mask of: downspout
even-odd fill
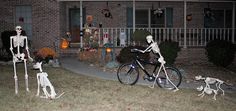
[[[80,46],[82,49],[83,45],[83,13],[82,0],[80,0]]]
[[[186,17],[187,13],[186,15],[187,11],[186,12],[187,8],[187,5],[186,0],[184,0],[184,18],[183,16],[184,20],[184,48],[187,48],[186,43],[187,42],[186,39],[186,32],[187,34],[186,30],[187,26],[186,21]]]
[[[235,43],[235,2],[233,2],[232,16],[232,43]]]

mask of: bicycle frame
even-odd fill
[[[142,60],[136,56],[133,62],[134,63],[137,65],[138,65],[139,69],[140,67],[144,73],[149,77],[154,76],[152,75],[144,68],[143,64],[149,64],[155,66],[154,70],[153,71],[153,75],[155,73],[157,68],[159,65],[158,63],[149,62]]]
[[[160,73],[162,68],[163,68],[165,74],[167,79],[175,88],[174,92],[179,90],[169,78],[168,76],[164,65],[166,63],[157,63],[149,62],[142,60],[141,60],[136,54],[132,63],[132,66],[133,64],[133,63],[137,65],[138,65],[139,69],[140,67],[144,73],[149,77],[155,77],[155,80],[153,81],[153,85],[149,87],[153,88],[154,88],[154,87],[156,83],[156,81]],[[141,65],[145,63],[148,64],[155,66],[154,71],[153,69],[153,73],[152,75],[149,73],[148,72],[144,67],[145,66]],[[156,75],[155,74],[156,71],[158,66],[159,66],[159,67],[158,71]],[[136,68],[136,66],[133,66],[132,67]]]

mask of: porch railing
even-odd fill
[[[159,43],[160,43],[166,40],[169,40],[178,42],[180,47],[201,47],[206,45],[208,41],[210,41],[216,39],[220,39],[229,41],[233,43],[235,43],[235,34],[231,31],[236,31],[235,29],[229,28],[187,28],[186,31],[186,40],[184,37],[184,29],[182,28],[136,28],[136,30],[146,30],[150,32],[153,36],[155,41]],[[103,43],[103,37],[104,37],[106,33],[111,43],[116,47],[117,47],[121,46],[120,41],[120,37],[122,32],[125,33],[125,46],[130,45],[134,43],[133,38],[133,32],[134,32],[132,28],[99,28],[98,31],[98,42],[101,46]]]

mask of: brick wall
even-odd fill
[[[14,30],[15,26],[14,18],[15,14],[15,6],[18,5],[28,5],[32,6],[32,34],[33,32],[32,39],[32,47],[37,49],[41,47],[48,46],[52,47],[55,38],[56,38],[60,37],[60,33],[59,10],[59,3],[55,0],[0,0],[1,4],[0,5],[0,32],[2,32],[6,30]]]

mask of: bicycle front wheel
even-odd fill
[[[156,80],[156,84],[157,83],[159,87],[167,89],[174,89],[180,85],[182,80],[182,76],[178,69],[177,69],[173,67],[165,67],[166,73],[166,75],[164,70],[162,67],[162,70],[161,70],[159,75]],[[167,79],[168,77],[169,79],[169,80]]]
[[[138,68],[137,68],[131,63],[127,63],[122,65],[118,68],[117,75],[118,79],[120,83],[124,84],[133,85],[138,81],[139,77],[139,73]]]

